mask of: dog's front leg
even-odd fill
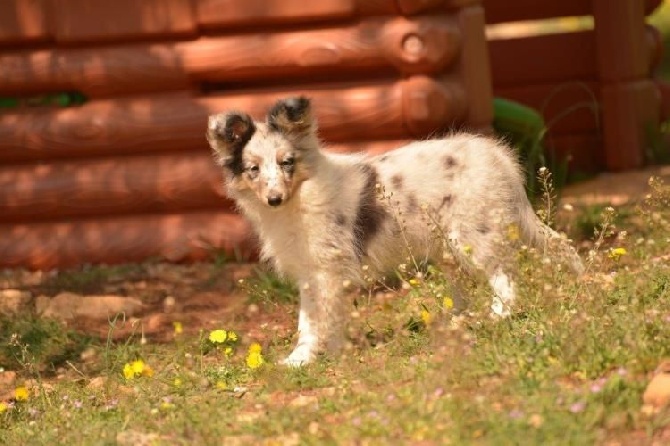
[[[283,363],[290,366],[300,366],[312,362],[318,354],[323,352],[336,353],[341,348],[344,337],[344,325],[347,308],[344,298],[344,289],[341,275],[330,272],[323,271],[314,273],[308,280],[300,281],[300,309],[298,327],[298,342],[296,347]]]

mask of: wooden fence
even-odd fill
[[[643,17],[658,5],[658,0],[561,0],[540,2],[528,0],[392,0],[114,0],[6,0],[0,3],[0,97],[16,98],[17,107],[0,110],[0,266],[46,269],[92,263],[120,263],[156,257],[176,261],[205,259],[218,249],[247,258],[255,249],[246,224],[233,211],[222,190],[220,174],[213,164],[203,135],[207,115],[231,108],[247,110],[260,119],[275,99],[296,93],[313,97],[323,137],[334,150],[381,152],[411,139],[457,127],[490,131],[493,93],[542,109],[552,126],[547,142],[561,156],[571,156],[575,169],[629,168],[642,164],[643,126],[658,126],[660,108],[659,92],[649,75],[659,56],[660,41],[653,29],[645,27]],[[596,16],[596,30],[486,42],[484,24],[591,13]],[[32,106],[35,97],[60,92],[83,94],[88,102],[75,107]],[[596,98],[596,112],[582,108],[562,117],[566,109]]]

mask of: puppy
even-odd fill
[[[221,166],[228,195],[252,224],[261,241],[261,258],[271,262],[279,273],[297,282],[300,291],[299,334],[297,345],[284,362],[292,367],[310,363],[319,353],[336,351],[341,347],[348,308],[347,286],[362,282],[363,267],[370,274],[382,274],[411,259],[438,262],[450,254],[467,268],[484,272],[494,293],[491,311],[500,316],[508,315],[515,296],[514,284],[509,276],[510,251],[505,242],[511,235],[526,244],[544,249],[553,239],[563,259],[578,273],[583,269],[581,260],[567,243],[537,218],[526,196],[523,176],[515,155],[510,148],[497,140],[470,134],[456,134],[447,138],[416,142],[378,156],[336,154],[322,150],[317,134],[317,125],[308,98],[298,97],[278,101],[270,110],[264,122],[257,122],[244,112],[230,111],[209,117],[207,136],[217,163]]]

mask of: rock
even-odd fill
[[[656,374],[649,383],[643,395],[643,400],[644,404],[659,409],[665,407],[670,403],[670,360],[666,360],[659,365],[654,373]]]
[[[318,410],[319,406],[318,397],[311,395],[299,395],[290,402],[289,405],[290,407],[301,408],[305,408],[314,411]]]
[[[106,377],[99,376],[90,380],[86,387],[93,390],[102,388],[106,385],[107,381]]]
[[[35,305],[39,308],[38,312],[44,317],[65,321],[73,320],[76,308],[80,305],[82,297],[81,295],[69,292],[62,292],[47,301],[41,298],[39,300],[39,305]]]
[[[30,309],[32,298],[32,296],[30,292],[17,289],[5,289],[0,291],[0,314],[8,315],[12,315],[27,311]]]
[[[138,315],[141,311],[143,306],[141,301],[138,298],[118,296],[87,296],[82,298],[75,313],[77,317],[83,317],[91,319],[97,319],[106,321],[118,314],[124,314],[126,318],[132,317]]]
[[[118,314],[124,314],[126,318],[130,318],[138,314],[142,309],[142,302],[138,299],[132,297],[114,296],[82,296],[78,294],[67,292],[63,292],[48,300],[48,302],[42,297],[38,298],[36,307],[41,316],[54,318],[65,322],[80,318],[88,319],[98,321],[106,321]]]

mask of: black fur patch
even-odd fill
[[[379,158],[379,162],[383,162],[387,161],[389,157],[387,156],[389,155],[384,155]]]
[[[486,234],[490,232],[490,228],[488,224],[485,222],[480,222],[477,226],[477,231],[481,234]]]
[[[341,213],[338,213],[335,217],[335,221],[337,225],[341,226],[345,226],[347,222],[347,219],[345,215]]]
[[[453,156],[449,155],[446,155],[443,161],[445,169],[450,169],[456,166],[457,164],[457,162]]]
[[[267,121],[270,129],[274,131],[281,131],[286,129],[282,128],[288,123],[298,123],[304,118],[310,107],[310,100],[307,98],[302,96],[278,101],[268,112]]]
[[[252,137],[256,130],[256,128],[250,116],[246,114],[230,114],[227,118],[223,129],[217,129],[217,136],[225,141],[229,148],[230,156],[225,165],[235,176],[240,175],[244,170],[242,155],[244,148]]]
[[[391,181],[393,185],[396,189],[402,189],[403,183],[403,179],[402,175],[398,174],[396,174],[391,177]]]
[[[438,209],[437,210],[438,214],[444,208],[450,206],[450,205],[452,201],[452,197],[449,193],[448,195],[445,195],[442,199],[442,201]]]
[[[366,182],[361,192],[357,213],[353,228],[354,241],[357,255],[360,258],[364,256],[367,250],[367,246],[370,241],[380,229],[385,217],[385,212],[383,208],[377,201],[377,197],[376,186],[378,178],[378,174],[374,168],[370,166],[365,166],[364,172],[367,177]]]

